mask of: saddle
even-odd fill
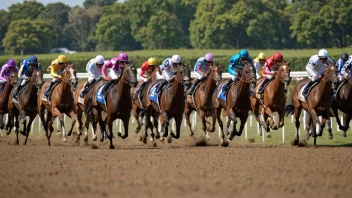
[[[236,82],[232,82],[228,87],[227,90],[224,90],[223,87],[224,87],[226,83],[224,83],[220,86],[220,90],[218,96],[218,98],[224,101],[226,101],[227,94],[231,87],[239,80],[236,80]]]
[[[154,102],[158,104],[158,105],[160,109],[160,102],[159,104],[160,100],[159,102],[160,96],[160,92],[161,94],[163,90],[171,85],[171,83],[165,83],[163,87],[159,87],[162,86],[162,80],[159,81],[156,81],[156,82],[152,87],[150,90],[149,95],[149,99]]]
[[[150,83],[151,82],[147,82],[143,87],[141,84],[141,87],[139,87],[140,90],[138,94],[137,93],[138,89],[136,89],[134,95],[135,95],[135,99],[136,98],[142,99],[145,93],[145,89]]]
[[[300,100],[304,102],[306,101],[306,100],[302,93],[303,93],[304,90],[307,85],[307,84],[303,86],[302,86],[299,93],[299,98],[298,96],[299,100]],[[314,83],[309,89],[307,93],[307,95],[308,97],[310,93],[313,88],[319,83],[321,82],[319,81],[318,81]]]

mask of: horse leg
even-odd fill
[[[270,127],[272,130],[276,130],[280,127],[279,126],[277,122],[273,112],[270,107],[267,107],[265,110],[266,114],[269,116],[270,120],[269,121]]]
[[[271,119],[269,121],[268,117],[269,119],[269,115],[265,112],[264,113],[264,120],[266,123],[266,128],[265,129],[267,133],[267,138],[271,138],[271,134],[270,133],[271,131],[269,125],[270,125],[269,122]]]
[[[267,132],[269,127],[270,126],[268,126],[266,122],[267,122],[267,113],[266,115],[265,111],[263,107],[260,114],[258,114],[259,121],[258,121],[261,127],[263,127]]]
[[[64,120],[64,116],[56,107],[52,109],[52,112],[53,118],[58,117],[60,122],[60,129],[61,127],[63,131],[62,136],[63,134],[63,141],[66,142],[67,142],[66,136],[66,132]],[[53,122],[53,119],[50,121]]]
[[[140,113],[138,110],[138,109],[137,105],[133,104],[132,107],[132,112],[135,119],[137,123],[137,129],[136,127],[135,132],[137,135],[140,131],[141,129],[140,116],[141,118]]]
[[[184,110],[184,114],[185,116],[186,122],[190,130],[190,133],[189,134],[191,137],[194,136],[194,130],[193,132],[190,120],[190,116],[193,110],[186,107]]]
[[[159,128],[161,128],[160,131],[161,136],[160,137],[160,141],[164,141],[164,135],[166,126],[166,122],[164,117],[161,113],[158,117],[161,127]]]
[[[238,133],[237,131],[235,135],[237,136],[241,136],[244,128],[245,126],[246,120],[247,122],[248,115],[243,115],[245,116],[241,116],[240,119],[241,122],[240,127]]]
[[[20,118],[21,123],[22,121],[23,127],[21,131],[20,129],[20,133],[24,136],[26,136],[26,126],[27,128],[26,114],[24,110],[23,110],[21,111],[20,112],[20,116],[19,114]]]
[[[207,131],[210,132],[214,132],[215,131],[216,117],[214,113],[211,117],[212,121],[211,126],[211,128],[209,128],[210,124],[208,121],[207,123],[209,123],[208,128],[207,126]]]
[[[114,121],[111,116],[112,115],[108,115],[107,118],[107,122],[109,133],[108,138],[110,141],[110,149],[114,149],[114,146],[112,141],[113,137],[113,132],[112,128],[113,130],[112,124],[113,126],[113,121]]]
[[[285,111],[285,109],[281,109],[278,113],[279,113],[279,128],[282,128],[284,125]]]
[[[53,123],[56,118],[57,117],[55,117],[51,114],[53,113],[47,112],[47,118],[48,122],[47,120],[48,124],[48,130],[49,132],[47,138],[49,147],[51,144],[50,139],[53,132],[54,132],[54,128],[52,126]]]
[[[293,141],[292,144],[293,145],[299,145],[299,134],[300,122],[299,120],[302,109],[301,105],[300,107],[295,108],[294,111],[295,122],[296,132],[296,136],[295,136]]]
[[[202,129],[201,127],[202,133],[203,131],[205,135],[208,140],[209,140],[210,137],[209,136],[208,132],[206,130],[206,121],[205,114],[203,110],[199,109],[199,115],[201,119],[202,125]]]
[[[341,123],[341,121],[338,114],[338,109],[333,107],[331,107],[331,110],[334,115],[336,119],[336,123],[338,124],[339,128],[339,129],[343,131],[344,127]],[[329,126],[329,122],[328,120],[328,124]]]
[[[311,136],[310,132],[312,125],[312,118],[310,114],[308,112],[307,114],[306,129],[306,140],[309,140],[310,134]]]
[[[166,112],[163,111],[163,113],[162,111],[160,115],[163,117],[164,126],[163,124],[162,127],[164,130],[162,133],[162,136],[167,137],[168,137],[168,133],[169,119]]]
[[[39,107],[39,112],[38,110],[39,117],[44,128],[46,137],[47,137],[48,133],[48,129],[46,120],[45,119],[45,107],[44,109],[41,105],[41,107]]]
[[[215,113],[219,126],[220,130],[219,131],[220,145],[226,147],[230,144],[228,142],[227,139],[225,139],[225,135],[223,129],[223,123],[221,119],[221,108],[217,108],[216,110],[215,108]]]
[[[126,139],[128,136],[128,132],[129,120],[130,116],[128,116],[123,118],[122,117],[122,121],[124,126],[125,133],[122,137],[122,133],[120,132],[118,132],[118,136],[122,138],[122,139]]]
[[[329,119],[329,112],[325,112],[322,116],[322,121],[321,122],[322,124],[317,135],[321,137],[323,133],[324,127],[325,129],[326,120]]]
[[[155,115],[153,118],[153,123],[156,133],[155,134],[155,138],[158,139],[160,138],[160,134],[158,130],[158,125],[159,125],[158,123],[158,119],[155,119]]]
[[[345,130],[343,130],[343,137],[347,137],[346,133],[349,128],[349,124],[352,118],[352,114],[346,114],[345,119],[345,123],[344,121],[345,125],[345,129],[344,127]]]
[[[71,125],[70,129],[67,134],[67,136],[71,136],[72,132],[76,122],[77,118],[76,114],[73,107],[72,107],[70,111],[69,110],[68,114],[66,113],[71,119]]]
[[[229,128],[231,120],[233,121],[233,128],[231,132],[230,134],[229,132],[228,139],[231,141],[235,135],[236,133],[236,127],[237,123],[236,114],[234,112],[233,108],[230,108],[228,115],[229,119],[228,120],[227,127]]]
[[[29,120],[27,125],[26,138],[23,144],[23,145],[27,145],[26,144],[28,140],[28,136],[30,132],[33,120],[35,119],[36,115],[36,113],[31,113],[29,116]]]
[[[13,114],[15,114],[14,111],[16,110],[12,109],[13,110],[9,111],[8,116],[8,124],[7,122],[8,128],[8,132],[7,130],[6,135],[9,135],[10,134],[12,129],[14,125],[14,121],[13,123],[15,115]]]
[[[93,129],[92,132],[92,140],[95,141],[97,140],[96,129],[97,131],[97,122],[93,114],[89,114],[91,115],[89,116],[91,120],[91,124]]]
[[[332,129],[331,122],[332,122],[330,117],[327,121],[328,129],[328,134],[329,132],[328,139],[332,140],[333,138]]]
[[[81,107],[76,106],[77,118],[78,123],[77,128],[77,137],[75,138],[75,142],[78,143],[80,139],[81,134],[82,136],[83,128],[83,121],[82,123],[83,111],[79,108]],[[86,114],[86,119],[85,124],[86,124],[88,120],[88,116]],[[86,137],[87,141],[86,142],[88,141],[87,130],[86,132]]]
[[[173,119],[175,119],[176,129],[176,136],[172,131],[171,133],[171,137],[177,139],[181,138],[180,137],[180,128],[181,130],[182,120],[183,118],[182,113],[181,115],[175,118]]]
[[[101,135],[100,140],[100,142],[103,142],[104,140],[104,136],[106,132],[106,124],[102,119],[101,112],[100,108],[99,110],[96,108],[95,107],[93,111],[97,121],[99,123]]]
[[[230,135],[231,134],[230,127],[232,121],[229,117],[228,115],[227,117],[227,122],[226,131],[226,135]]]
[[[3,114],[0,114],[0,130],[3,130],[4,128]]]

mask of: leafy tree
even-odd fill
[[[3,10],[0,10],[0,21],[1,21],[0,25],[0,42],[2,39],[4,38],[7,31],[8,26],[10,22],[10,20],[7,12]],[[3,51],[3,47],[1,43],[1,41],[0,43],[0,52]]]
[[[13,4],[9,7],[9,11],[8,11],[11,21],[22,19],[30,19],[32,20],[37,19],[38,15],[44,10],[44,6],[43,4],[36,1],[24,1],[23,3],[19,3]]]
[[[116,0],[85,0],[83,4],[84,7],[87,8],[88,8],[95,5],[97,6],[104,7],[102,6],[112,5],[118,1]]]
[[[25,53],[41,53],[45,52],[52,47],[53,41],[57,33],[52,29],[52,24],[45,21],[39,20],[35,20],[23,19],[21,20],[12,21],[9,26],[8,30],[3,41],[3,45],[5,48],[6,53],[15,54],[21,53],[21,55]]]

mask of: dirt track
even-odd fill
[[[309,148],[239,145],[222,148],[216,146],[200,147],[190,146],[190,139],[180,140],[173,146],[162,145],[155,148],[143,145],[135,140],[119,141],[115,150],[109,150],[107,144],[99,145],[99,149],[93,149],[89,146],[77,146],[72,143],[64,143],[53,137],[53,146],[49,148],[43,138],[35,139],[30,139],[28,146],[13,146],[13,137],[0,137],[0,187],[0,197],[89,197],[234,197],[346,197],[351,197],[352,193],[352,148],[333,148],[329,147]]]

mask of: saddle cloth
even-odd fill
[[[229,85],[227,90],[224,90],[223,88],[227,82],[225,83],[224,83],[220,86],[220,90],[218,96],[218,98],[224,101],[226,101],[228,90],[230,90],[231,86],[235,83],[233,82]]]

